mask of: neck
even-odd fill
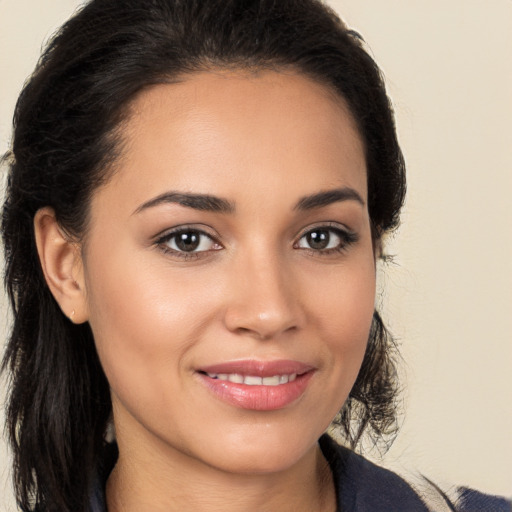
[[[336,508],[334,487],[329,467],[318,445],[314,446],[295,465],[282,471],[262,474],[235,474],[212,467],[179,452],[170,453],[166,450],[145,446],[142,452],[139,444],[125,443],[123,439],[118,439],[120,457],[108,480],[106,492],[108,512],[132,512],[149,509],[155,512],[193,511],[198,512],[231,512],[243,510],[249,512],[263,511],[270,512],[334,512]]]

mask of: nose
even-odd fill
[[[228,304],[225,311],[224,321],[227,329],[234,333],[248,335],[260,340],[264,340],[276,338],[283,334],[301,328],[304,322],[304,313],[298,290],[298,284],[293,277],[292,269],[277,257],[260,256],[253,254],[250,258],[234,263],[232,270]]]

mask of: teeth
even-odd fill
[[[261,377],[253,376],[245,376],[244,379],[244,384],[249,385],[261,385],[263,384],[263,380]]]
[[[270,386],[276,386],[280,384],[280,377],[278,376],[274,376],[272,377],[264,377],[262,380],[263,385]]]
[[[244,382],[244,378],[242,375],[238,374],[230,374],[228,378],[229,381],[235,383],[242,383]]]
[[[206,373],[211,378],[239,384],[252,385],[279,386],[277,385],[293,382],[297,377],[297,373],[286,375],[276,375],[271,377],[245,376],[238,374],[224,374]]]

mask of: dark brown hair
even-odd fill
[[[110,176],[107,171],[120,150],[116,130],[125,117],[127,106],[136,93],[152,84],[174,80],[182,74],[210,68],[292,68],[334,89],[348,104],[364,143],[368,177],[368,205],[375,242],[397,225],[405,191],[404,163],[396,135],[393,114],[379,69],[365,49],[362,39],[339,20],[332,10],[318,0],[93,0],[76,13],[52,39],[19,97],[15,113],[12,149],[6,158],[10,166],[7,193],[1,218],[6,261],[5,281],[14,313],[14,322],[2,367],[9,372],[10,392],[7,410],[7,425],[14,456],[14,477],[18,502],[23,510],[74,512],[85,511],[94,473],[104,449],[104,435],[111,412],[109,386],[98,359],[89,325],[73,325],[63,315],[45,283],[35,246],[33,219],[38,208],[52,206],[62,228],[80,241],[87,230],[89,200],[95,189]],[[356,445],[365,430],[379,438],[394,431],[396,382],[392,343],[376,311],[363,365],[349,398],[336,421],[348,442]]]

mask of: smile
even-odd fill
[[[238,408],[259,411],[272,411],[291,406],[305,394],[311,380],[316,372],[316,368],[308,364],[290,360],[261,361],[251,360],[239,360],[212,365],[196,370],[201,382],[212,394],[215,398],[231,406]]]
[[[276,375],[268,377],[264,377],[249,375],[243,375],[235,373],[230,374],[220,373],[207,373],[208,377],[238,384],[244,384],[250,386],[277,386],[295,381],[297,377],[296,373],[280,375]]]

